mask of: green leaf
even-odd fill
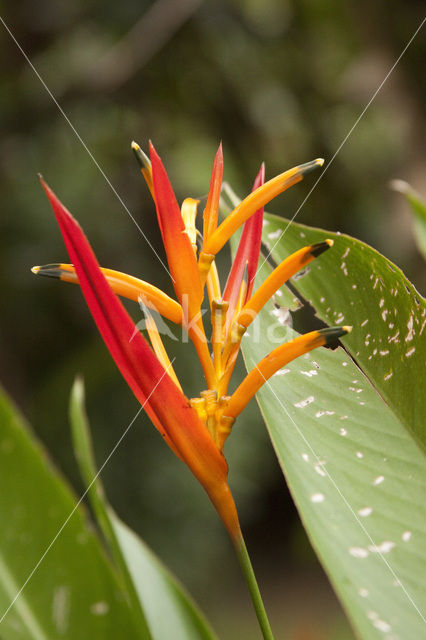
[[[406,198],[410,205],[414,220],[414,236],[419,250],[426,260],[426,204],[419,194],[406,182],[402,180],[393,180],[391,183],[391,188],[403,194]]]
[[[0,522],[0,635],[3,640],[45,640],[55,638],[74,640],[78,638],[108,639],[140,637],[133,623],[131,613],[118,579],[75,498],[49,462],[41,448],[30,434],[22,418],[11,404],[4,392],[0,390]]]
[[[280,463],[307,532],[358,635],[365,640],[423,637],[425,621],[423,608],[426,597],[426,508],[424,502],[426,483],[425,457],[417,441],[425,442],[419,419],[426,415],[416,392],[423,371],[420,367],[421,331],[424,302],[398,268],[366,245],[348,237],[293,224],[279,241],[288,221],[267,215],[264,239],[277,262],[301,246],[329,238],[335,238],[335,246],[320,257],[292,282],[297,291],[313,305],[318,315],[329,324],[354,324],[354,332],[342,340],[365,371],[361,370],[343,349],[319,349],[291,363],[274,375],[256,396]],[[268,303],[243,340],[243,353],[249,370],[277,344],[298,335],[288,327],[279,325],[272,304]],[[257,285],[271,272],[266,263],[258,275]],[[416,352],[406,355],[415,346]]]
[[[161,563],[154,554],[136,534],[123,523],[108,503],[96,468],[91,441],[88,422],[84,407],[84,389],[83,384],[78,378],[73,387],[71,397],[70,413],[75,450],[83,478],[89,489],[89,497],[99,524],[109,545],[115,561],[123,576],[133,609],[140,620],[140,624],[148,627],[152,638],[156,640],[214,640],[214,635],[201,613],[183,588]]]
[[[334,240],[334,246],[311,264],[291,281],[298,293],[314,307],[317,316],[328,325],[343,324],[354,326],[354,330],[345,340],[345,346],[406,429],[426,448],[426,431],[424,427],[424,417],[426,413],[426,394],[418,391],[424,376],[424,355],[426,351],[426,301],[416,290],[400,269],[379,253],[364,243],[351,237],[293,223],[287,228],[288,221],[276,216],[267,215],[264,237],[265,246],[270,249],[273,260],[278,263],[291,253],[305,245],[330,238]],[[265,265],[257,276],[264,277]]]

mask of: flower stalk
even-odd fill
[[[243,536],[234,542],[234,546],[239,563],[250,594],[257,618],[264,640],[274,640],[271,627],[264,605],[255,575]]]

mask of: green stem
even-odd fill
[[[250,559],[242,534],[241,536],[233,541],[237,556],[247,585],[249,590],[252,601],[264,640],[274,640],[271,628],[265,609]]]

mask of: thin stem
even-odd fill
[[[241,568],[247,585],[249,590],[252,601],[264,640],[274,640],[271,628],[265,609],[248,552],[243,538],[241,533],[241,537],[233,540],[234,545]]]

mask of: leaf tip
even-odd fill
[[[403,180],[399,179],[394,179],[389,182],[389,184],[390,188],[395,191],[403,194],[407,194],[411,189],[409,183]]]
[[[85,397],[84,379],[82,374],[78,373],[75,377],[72,387],[71,392],[71,397],[77,402],[79,406],[83,405]]]

